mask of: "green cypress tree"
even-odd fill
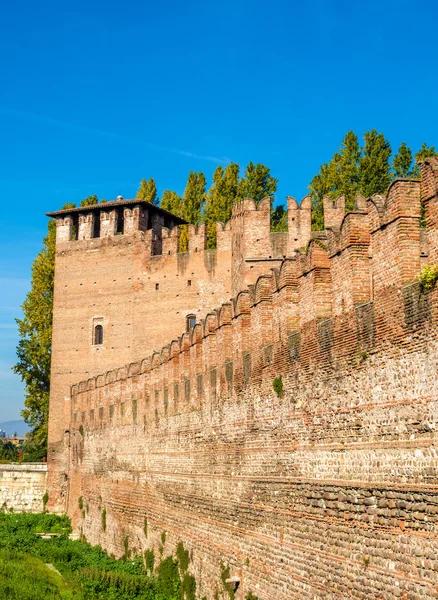
[[[359,161],[359,175],[360,177],[359,190],[365,197],[369,197],[376,193],[384,193],[391,182],[390,167],[391,146],[382,133],[378,133],[375,128],[365,133],[364,140],[365,142],[362,155]]]
[[[412,163],[412,152],[405,142],[402,142],[397,152],[394,156],[392,164],[392,171],[394,179],[399,178],[408,178],[413,176]]]
[[[141,180],[139,188],[136,195],[136,198],[144,200],[158,206],[160,203],[157,193],[156,183],[154,179],[150,178],[149,180],[143,179]]]

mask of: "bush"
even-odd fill
[[[276,394],[279,398],[283,397],[284,392],[282,378],[283,377],[279,376],[273,379],[273,388]]]
[[[419,277],[420,288],[422,292],[426,292],[432,290],[435,286],[438,279],[438,265],[427,265],[426,263],[423,267]]]
[[[93,547],[87,543],[69,539],[68,535],[71,531],[69,519],[48,513],[36,514],[25,513],[11,514],[0,512],[0,597],[15,600],[120,600],[179,600],[183,597],[187,600],[195,600],[195,582],[191,575],[185,574],[183,589],[177,561],[171,557],[165,558],[157,568],[157,577],[152,576],[154,565],[153,551],[148,551],[145,556],[146,568],[140,555],[126,560],[114,560],[98,546]],[[51,563],[59,570],[65,581],[53,572],[48,571],[44,563]],[[58,537],[43,540],[37,532],[58,533]],[[13,577],[13,569],[19,575]]]

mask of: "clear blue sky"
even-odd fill
[[[163,2],[137,1],[18,2],[2,5],[0,45],[0,178],[2,203],[0,249],[0,421],[18,418],[23,398],[22,384],[11,372],[17,339],[14,321],[29,284],[31,262],[40,248],[46,225],[44,212],[95,193],[101,198],[133,197],[141,178],[154,176],[161,192],[165,187],[182,192],[189,170],[203,170],[209,178],[218,163],[233,160],[244,166],[250,160],[267,164],[280,182],[277,198],[281,201],[287,194],[302,197],[312,176],[338,147],[345,132],[351,128],[360,135],[373,126],[386,134],[394,148],[404,140],[415,149],[424,141],[438,146],[436,34],[438,7],[432,1],[370,0],[363,2],[316,0],[312,2],[243,0],[217,2],[188,0]]]

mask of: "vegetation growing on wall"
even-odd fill
[[[32,429],[25,442],[23,458],[29,461],[40,460],[46,455],[50,374],[55,243],[56,233],[55,221],[51,218],[43,245],[32,266],[31,289],[22,305],[23,319],[17,319],[19,334],[15,372],[20,375],[25,385],[25,407],[21,414]],[[358,136],[352,131],[347,132],[340,148],[328,162],[324,163],[312,179],[309,187],[312,200],[312,228],[323,229],[322,199],[325,194],[334,199],[343,193],[346,198],[346,207],[351,210],[357,191],[365,196],[384,192],[392,179],[399,177],[419,177],[418,165],[414,164],[412,151],[403,141],[396,154],[392,157],[390,144],[383,134],[373,129],[365,133],[363,145],[359,144]],[[137,196],[161,207],[185,219],[194,226],[205,222],[207,230],[207,246],[210,250],[216,246],[216,221],[226,222],[230,217],[232,204],[244,197],[251,197],[257,202],[268,195],[274,202],[278,182],[265,164],[250,162],[242,175],[238,163],[216,167],[209,188],[204,173],[190,171],[183,195],[165,189],[160,200],[155,180],[151,178],[141,180]],[[271,211],[271,229],[278,232],[287,230],[287,211],[283,205],[278,205]],[[415,160],[421,160],[435,153],[435,148],[424,143],[415,155]],[[188,248],[188,228],[182,226],[178,250],[185,252]],[[90,206],[99,202],[97,195],[91,195],[80,202],[80,206]],[[75,204],[65,204],[62,209],[73,208]]]
[[[428,292],[434,288],[438,279],[438,265],[424,265],[420,274],[419,279],[420,287],[422,292]]]

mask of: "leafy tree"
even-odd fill
[[[150,178],[149,180],[143,179],[141,180],[139,188],[136,195],[136,198],[144,200],[158,206],[160,203],[157,193],[156,183],[154,179]]]
[[[190,223],[196,225],[200,224],[205,198],[205,194],[207,181],[202,171],[198,173],[194,171],[190,171],[186,187],[184,192],[183,209],[183,217]]]
[[[382,134],[374,129],[365,133],[364,140],[364,146],[360,147],[356,134],[352,131],[347,132],[340,148],[333,156],[329,162],[323,164],[317,174],[313,177],[309,186],[312,203],[312,229],[319,230],[324,229],[323,210],[323,197],[326,196],[335,199],[341,195],[345,195],[347,211],[354,208],[355,197],[358,192],[367,197],[375,193],[385,192],[392,179],[392,174],[390,162],[391,148],[389,143]],[[398,171],[405,168],[406,156],[406,150],[401,148],[399,152],[399,156],[393,165],[393,172]]]
[[[353,131],[349,131],[344,138],[340,151],[339,168],[339,182],[334,199],[340,195],[345,195],[346,207],[349,211],[354,208],[356,194],[358,193],[360,180],[359,171],[359,163],[361,152],[357,136]]]
[[[177,216],[182,217],[184,210],[183,202],[183,198],[174,191],[169,190],[165,190],[162,197],[160,207],[166,210]]]
[[[407,178],[412,177],[412,152],[405,142],[403,141],[393,159],[392,166],[393,178]]]
[[[416,178],[420,177],[420,167],[417,163],[427,158],[436,154],[435,147],[433,146],[429,146],[424,142],[421,147],[415,155],[415,159],[416,163],[412,170],[412,176]]]
[[[416,153],[415,158],[417,162],[425,159],[436,154],[435,147],[433,146],[429,146],[424,142],[418,152]]]
[[[196,225],[200,224],[205,198],[205,193],[207,181],[202,171],[198,172],[190,171],[186,187],[184,193],[182,209],[182,217],[191,224]],[[188,226],[183,224],[180,228],[179,252],[187,252],[189,239],[188,236]]]
[[[312,228],[315,230],[324,230],[323,200],[323,197],[328,194],[330,190],[329,185],[329,174],[330,168],[329,163],[324,163],[320,168],[319,172],[313,177],[309,186],[312,205]]]
[[[32,267],[31,287],[22,306],[23,314],[23,319],[16,319],[20,339],[17,348],[17,355],[18,361],[13,368],[14,372],[20,375],[25,384],[25,407],[21,413],[25,421],[33,429],[27,442],[44,455],[47,447],[47,434],[49,399],[52,328],[53,291],[55,257],[56,227],[55,220],[51,219],[48,223],[48,232],[43,241],[43,247],[34,261]],[[74,203],[63,205],[63,209],[74,208]]]
[[[239,165],[236,163],[231,163],[226,167],[218,166],[213,175],[213,182],[207,194],[203,215],[203,222],[205,222],[207,227],[207,248],[211,249],[216,247],[216,223],[220,222],[224,223],[231,218],[232,205],[236,200],[238,191],[239,179]]]
[[[359,161],[359,173],[360,179],[359,190],[365,197],[369,197],[376,193],[381,193],[385,192],[391,181],[390,166],[391,146],[382,133],[378,133],[375,128],[365,133],[364,139],[365,143],[363,149],[362,155]]]
[[[241,199],[246,197],[251,198],[258,204],[263,198],[268,196],[273,200],[277,189],[278,180],[271,176],[269,168],[262,164],[250,162],[246,168],[245,173],[239,182],[238,187],[238,197]]]
[[[19,452],[17,447],[13,444],[11,442],[5,441],[0,440],[0,461],[11,461],[15,462],[18,460],[18,456]]]
[[[287,217],[288,215],[284,205],[279,205],[271,210],[271,231],[278,232],[284,232],[288,230]]]
[[[82,207],[91,206],[99,203],[99,201],[97,195],[90,195],[88,196],[80,202],[80,206]]]

